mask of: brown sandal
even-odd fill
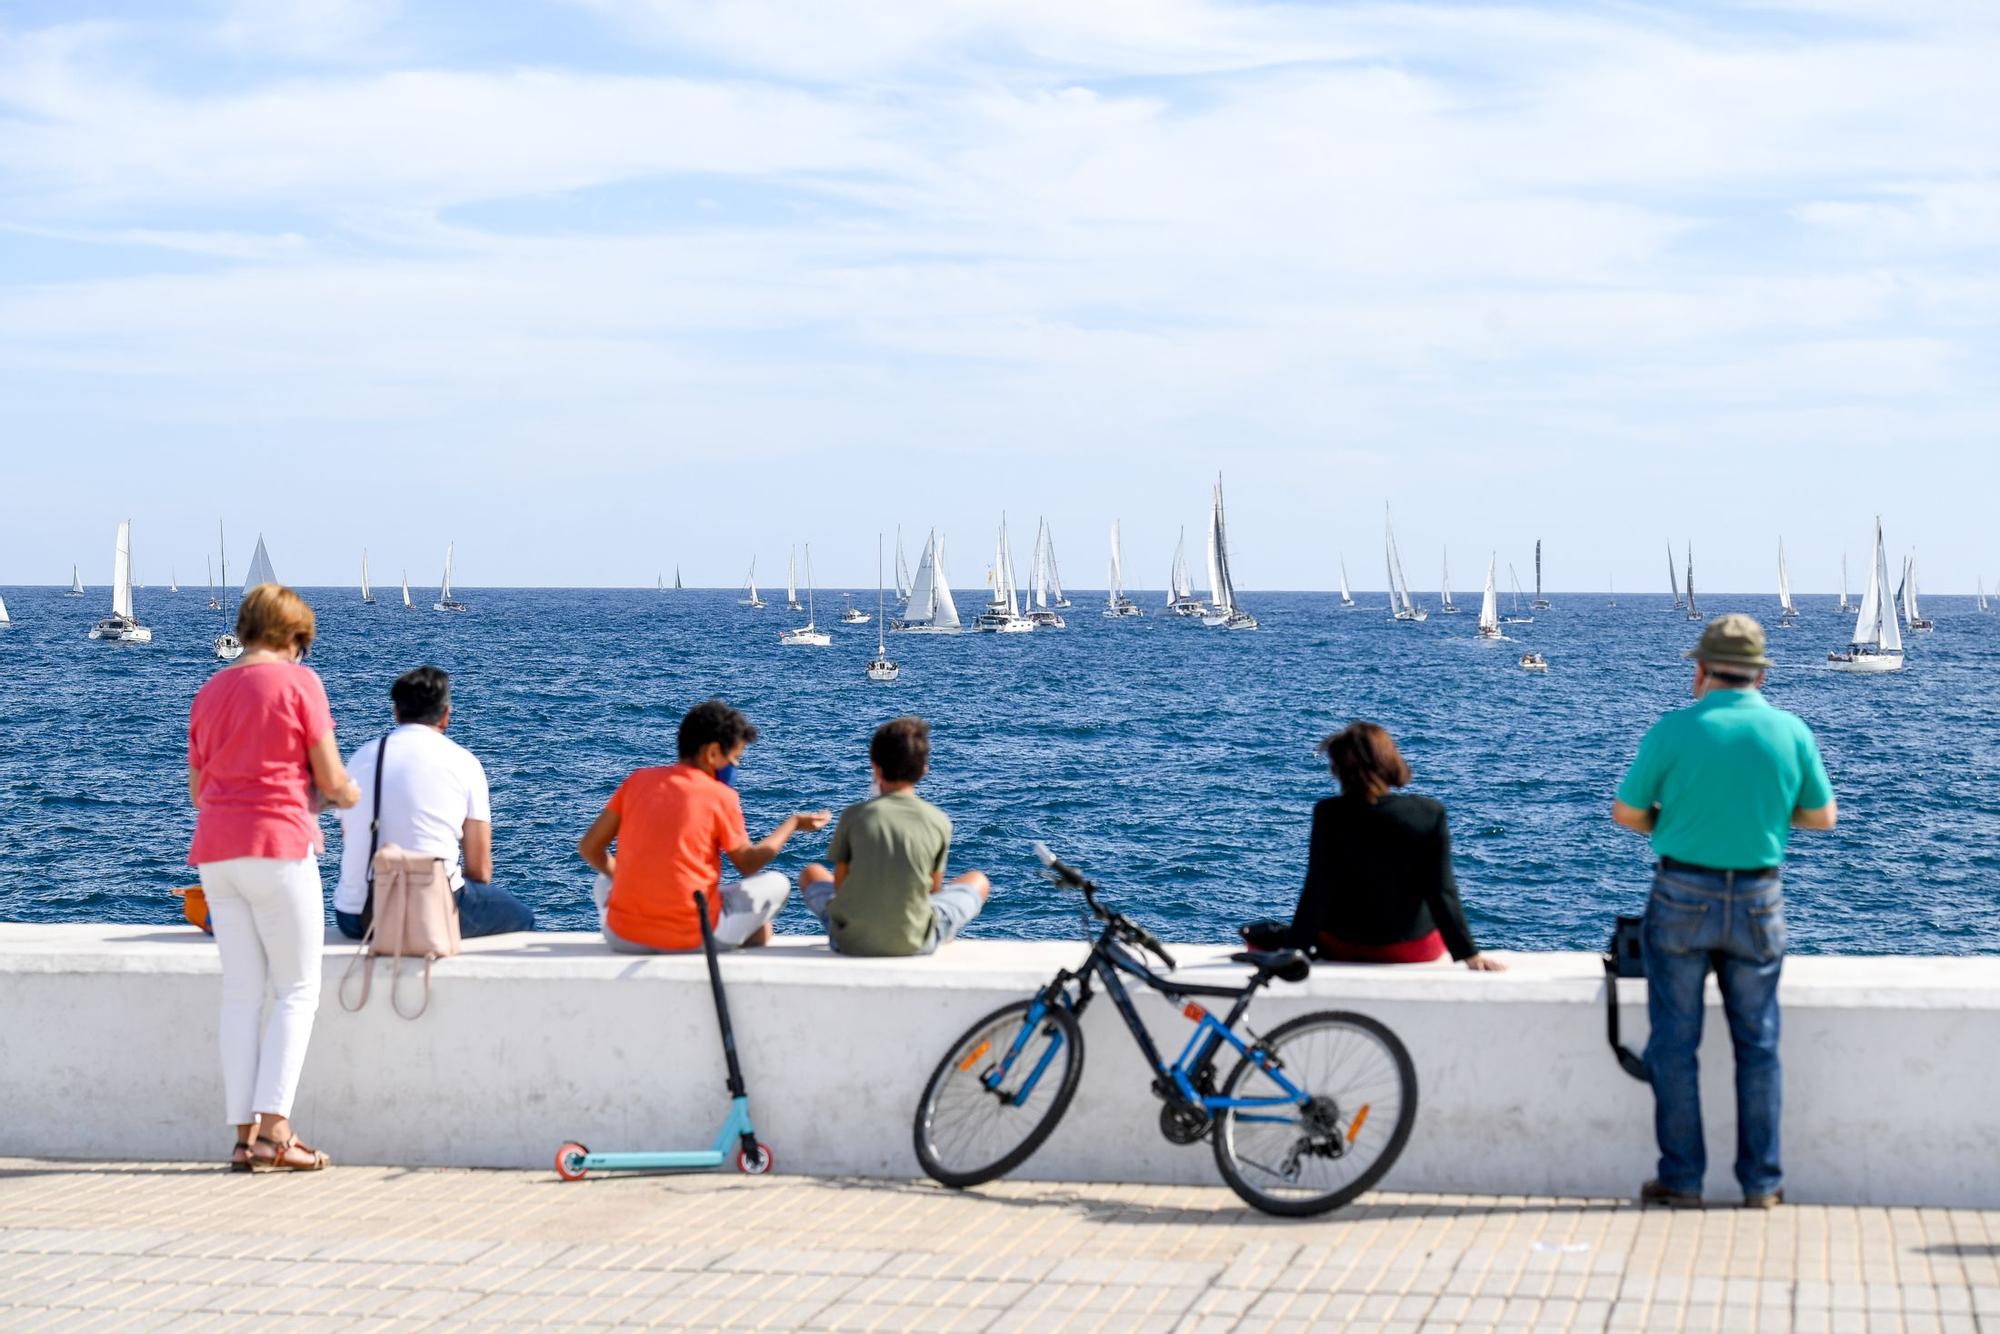
[[[260,1147],[251,1149],[256,1170],[267,1171],[319,1171],[331,1165],[328,1155],[305,1144],[294,1134],[281,1143],[261,1136],[254,1142]],[[290,1156],[295,1152],[308,1156],[303,1161]],[[261,1146],[269,1146],[271,1151],[267,1157],[261,1150]]]

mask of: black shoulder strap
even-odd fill
[[[1620,916],[1616,922],[1609,951],[1602,959],[1606,977],[1607,1017],[1607,1038],[1619,1065],[1630,1077],[1650,1084],[1650,1073],[1642,1057],[1622,1043],[1618,1002],[1618,981],[1621,976],[1645,977],[1644,957],[1641,939],[1643,918]]]
[[[374,873],[373,861],[379,847],[379,834],[382,790],[386,744],[389,734],[384,735],[379,741],[374,773],[370,826],[370,844],[366,875],[367,893],[361,916],[364,934],[372,920]]]

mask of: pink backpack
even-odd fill
[[[370,829],[371,838],[365,935],[342,978],[338,995],[343,1008],[356,1012],[366,1005],[370,992],[374,957],[393,957],[398,960],[392,979],[392,1006],[404,1019],[418,1019],[427,1009],[430,997],[430,968],[435,959],[458,954],[461,944],[460,925],[445,859],[411,852],[394,845],[379,845],[382,782],[387,735],[378,746]],[[414,1012],[406,1011],[399,998],[404,958],[424,958],[424,997]],[[347,988],[357,966],[363,969],[359,998],[349,1005]]]

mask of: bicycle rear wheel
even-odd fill
[[[1075,1017],[1065,1008],[1043,1006],[1039,1000],[1024,1000],[1004,1006],[980,1020],[956,1042],[932,1074],[917,1109],[914,1126],[915,1153],[926,1174],[943,1185],[962,1188],[993,1180],[1024,1162],[1050,1135],[1073,1098],[1082,1068],[1082,1036]],[[1031,1008],[1041,1011],[1030,1027]]]
[[[1397,1160],[1413,1128],[1419,1098],[1414,1064],[1402,1042],[1381,1022],[1352,1012],[1317,1012],[1286,1022],[1266,1035],[1263,1045],[1278,1057],[1283,1075],[1309,1098],[1305,1105],[1217,1109],[1211,1134],[1220,1174],[1242,1199],[1263,1212],[1288,1216],[1312,1215],[1341,1207],[1375,1185]],[[1232,1071],[1221,1093],[1232,1098],[1286,1098],[1285,1090],[1253,1060],[1245,1059]]]

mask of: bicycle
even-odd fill
[[[926,1086],[913,1123],[916,1154],[927,1175],[944,1186],[963,1188],[994,1180],[1024,1163],[1055,1130],[1077,1090],[1084,1054],[1079,1018],[1092,1000],[1094,983],[1109,995],[1155,1075],[1151,1090],[1162,1101],[1158,1125],[1168,1141],[1185,1146],[1209,1138],[1221,1176],[1244,1202],[1269,1214],[1306,1217],[1341,1207],[1375,1185],[1393,1165],[1413,1129],[1418,1097],[1415,1067],[1403,1043],[1382,1022],[1354,1012],[1322,1011],[1291,1019],[1259,1037],[1242,1023],[1254,996],[1274,980],[1303,981],[1311,961],[1298,949],[1237,952],[1231,959],[1251,965],[1254,976],[1241,987],[1195,984],[1160,976],[1132,951],[1144,951],[1172,973],[1177,962],[1151,932],[1099,901],[1100,886],[1058,860],[1038,841],[1034,849],[1051,881],[1081,892],[1087,917],[1103,924],[1082,967],[1062,970],[1036,996],[1004,1006],[974,1024],[943,1057]],[[1165,1064],[1120,975],[1129,975],[1177,1005],[1196,1027],[1173,1065]],[[1226,1046],[1240,1058],[1218,1089],[1214,1063]],[[1233,999],[1226,1018],[1219,1019],[1193,998]]]

